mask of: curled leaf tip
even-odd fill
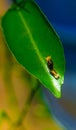
[[[53,84],[55,87],[56,88],[54,94],[57,98],[60,98],[61,96],[61,87],[59,83],[58,83],[56,79],[53,78],[52,80]]]

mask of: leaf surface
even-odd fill
[[[2,19],[2,26],[5,37],[8,45],[10,49],[13,53],[16,58],[20,64],[21,64],[32,74],[38,79],[39,79],[41,83],[53,93],[56,97],[60,97],[61,93],[61,86],[63,82],[64,79],[65,63],[63,48],[61,44],[60,40],[56,33],[44,15],[41,11],[39,7],[37,6],[35,2],[31,1],[30,2],[26,2],[24,8],[23,8],[16,6],[15,8],[13,7],[10,8],[6,13]],[[54,67],[54,68],[59,75],[60,78],[59,79],[55,79],[50,73],[46,60],[46,56],[47,57],[50,56],[51,56],[53,61]]]

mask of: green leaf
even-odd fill
[[[11,9],[8,10],[2,19],[2,26],[5,37],[8,45],[10,49],[13,53],[16,58],[20,64],[21,64],[32,74],[38,79],[39,79],[41,83],[53,93],[56,97],[60,97],[61,93],[61,86],[63,82],[64,79],[65,63],[63,48],[61,44],[60,40],[56,33],[46,18],[43,14],[38,6],[32,1],[28,2],[26,2],[24,7],[23,8],[16,6],[17,7],[12,6]],[[54,69],[59,76],[59,79],[55,78],[52,73],[50,73],[52,69],[49,68],[46,60],[46,56],[47,57],[50,56],[52,57]]]

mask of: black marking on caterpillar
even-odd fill
[[[59,74],[55,71],[53,62],[51,56],[47,56],[49,57],[46,57],[47,65],[49,69],[51,75],[57,80],[60,78]]]

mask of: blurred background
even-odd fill
[[[62,87],[62,96],[60,99],[56,99],[51,93],[42,86],[42,88],[38,90],[31,105],[26,117],[22,123],[22,125],[14,129],[21,130],[22,130],[26,128],[26,130],[60,130],[64,129],[71,130],[76,130],[76,1],[74,0],[45,0],[36,0],[36,1],[55,29],[59,36],[62,42],[64,49],[66,64],[65,81],[63,86]],[[37,82],[34,78],[29,75],[17,62],[15,58],[11,55],[6,45],[6,43],[3,37],[2,32],[0,29],[0,125],[0,130],[8,130],[11,126],[12,122],[16,122],[16,121],[19,117],[20,113],[23,109],[26,101],[30,94],[31,90],[32,89],[36,86]],[[6,11],[9,7],[11,2],[10,0],[0,0],[0,16],[2,17]]]
[[[46,96],[49,106],[51,109],[56,119],[60,122],[69,130],[76,130],[76,1],[74,0],[47,0],[47,2],[44,0],[36,0],[37,2],[40,6],[55,29],[57,33],[58,33],[63,45],[64,49],[65,57],[66,61],[66,65],[65,80],[64,85],[62,87],[62,98],[60,99],[56,99],[46,90],[44,90],[47,96]]]

